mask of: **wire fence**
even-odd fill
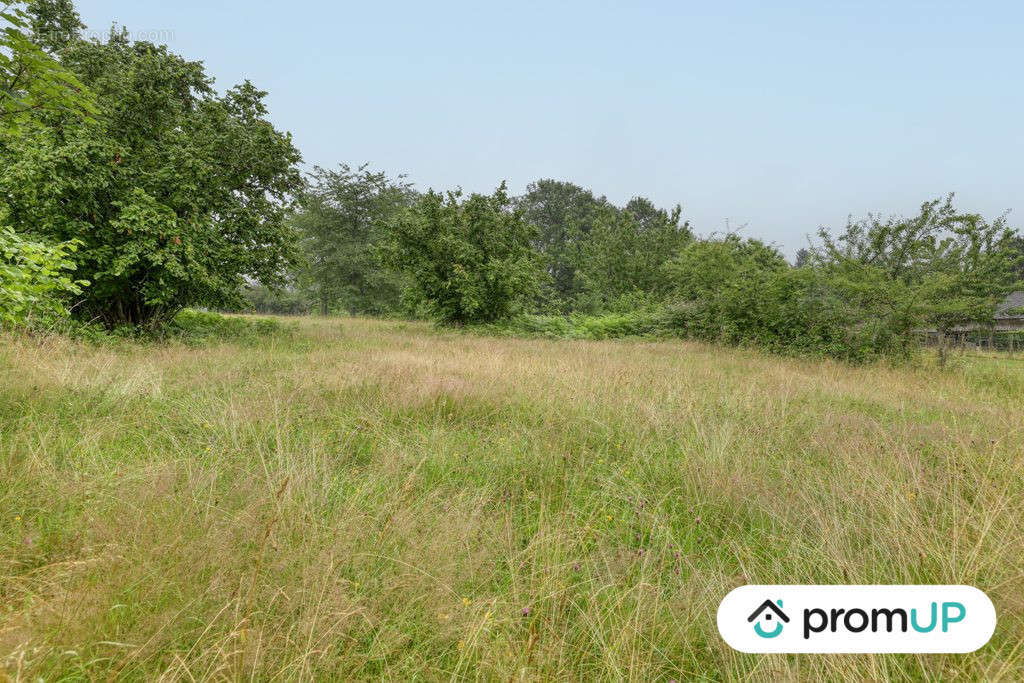
[[[919,333],[920,339],[925,346],[950,348],[955,349],[992,351],[1011,353],[1024,353],[1024,329],[1019,330],[980,330],[956,331],[943,333],[935,331],[923,331]]]

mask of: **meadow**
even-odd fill
[[[925,364],[853,366],[680,341],[515,339],[439,330],[427,324],[341,318],[306,318],[255,338],[203,343],[88,344],[59,337],[0,335],[0,679],[242,680],[360,679],[607,680],[1023,680],[1024,667],[1024,362],[962,358],[943,370]],[[1000,619],[992,641],[967,655],[746,655],[731,650],[717,635],[714,612],[726,592],[745,583],[939,583],[976,585],[990,595]]]

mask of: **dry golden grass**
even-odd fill
[[[426,325],[347,319],[302,321],[297,335],[256,345],[90,347],[58,339],[0,338],[0,671],[15,679],[503,679],[1024,679],[1024,369],[983,359],[951,371],[844,366],[682,343],[514,340],[435,332]],[[985,589],[996,605],[1000,624],[990,645],[969,655],[753,656],[733,652],[717,635],[714,612],[726,591],[745,583],[966,583]]]

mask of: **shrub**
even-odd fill
[[[513,210],[503,182],[492,196],[473,194],[463,202],[460,192],[450,192],[444,195],[430,191],[413,208],[392,224],[380,252],[385,263],[405,273],[422,299],[428,302],[436,317],[443,323],[460,325],[490,323],[509,319],[538,294],[540,273],[537,255],[530,246],[537,229],[525,221],[521,210]]]
[[[162,333],[166,337],[190,343],[202,343],[220,341],[247,342],[257,342],[269,336],[285,333],[291,330],[276,320],[259,318],[255,319],[235,316],[226,316],[217,313],[186,309],[177,314]]]
[[[911,289],[876,266],[846,260],[840,264],[791,268],[777,250],[756,240],[743,240],[733,235],[690,243],[666,268],[674,295],[658,309],[658,333],[723,343],[753,345],[777,352],[822,355],[858,362],[881,356],[907,356],[916,345],[912,330],[921,317],[921,308]]]
[[[0,232],[0,326],[8,327],[23,324],[32,319],[46,323],[68,315],[62,296],[69,294],[79,294],[88,283],[83,280],[73,280],[69,273],[75,270],[75,263],[68,257],[77,249],[77,243],[73,241],[50,245],[23,237],[9,227],[1,227]]]
[[[593,339],[597,340],[635,336],[644,336],[659,333],[657,318],[648,311],[641,310],[628,313],[612,313],[594,316],[580,316],[573,319],[576,336],[587,339]]]
[[[572,336],[573,327],[569,319],[563,316],[522,315],[515,318],[504,326],[507,331],[528,336],[538,336],[548,338],[566,338]]]

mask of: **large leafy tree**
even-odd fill
[[[336,171],[318,168],[312,173],[301,201],[301,209],[292,220],[302,239],[305,262],[299,281],[323,314],[335,311],[375,314],[389,313],[399,310],[404,279],[397,273],[382,266],[376,249],[382,240],[386,225],[414,202],[416,195],[409,184],[400,177],[392,179],[382,172],[370,171],[366,165],[355,168],[342,164]]]
[[[843,232],[834,238],[824,228],[820,232],[821,243],[813,256],[818,264],[832,270],[850,272],[856,265],[875,269],[911,292],[923,322],[943,330],[959,325],[990,323],[998,302],[1018,284],[1019,254],[1015,248],[1016,233],[1007,224],[1005,216],[989,221],[977,214],[960,212],[953,206],[953,195],[925,202],[917,216],[883,218],[873,215],[859,221],[850,221]]]
[[[528,185],[525,195],[516,199],[516,204],[523,210],[525,219],[538,227],[538,232],[534,244],[540,254],[543,265],[549,277],[546,282],[547,297],[557,310],[568,311],[582,291],[583,283],[578,274],[583,255],[582,250],[596,220],[604,211],[612,208],[605,197],[595,197],[593,192],[570,182],[542,179]]]
[[[276,130],[266,119],[265,94],[247,82],[218,96],[200,63],[185,60],[161,46],[129,40],[126,33],[112,33],[107,42],[84,41],[72,36],[61,50],[61,62],[96,94],[99,110],[95,122],[85,123],[43,113],[26,133],[0,146],[0,195],[6,199],[14,228],[32,230],[56,240],[79,240],[78,274],[92,283],[75,309],[78,315],[114,324],[160,325],[186,305],[233,305],[247,279],[275,286],[297,259],[296,235],[285,219],[295,193],[301,188],[300,157],[289,136]]]
[[[606,206],[598,213],[588,236],[583,245],[579,271],[592,307],[602,308],[622,297],[633,294],[651,295],[663,293],[666,287],[663,266],[683,248],[693,237],[688,223],[681,221],[681,207],[677,206],[670,212],[656,208],[650,200],[638,197],[633,199],[621,210]]]
[[[382,250],[385,262],[405,272],[441,322],[451,324],[482,323],[498,321],[510,317],[537,295],[540,271],[537,255],[531,247],[537,231],[535,227],[524,219],[523,210],[514,208],[503,183],[492,195],[473,194],[464,199],[460,192],[437,193],[432,190],[422,197],[412,209],[393,222]]]

